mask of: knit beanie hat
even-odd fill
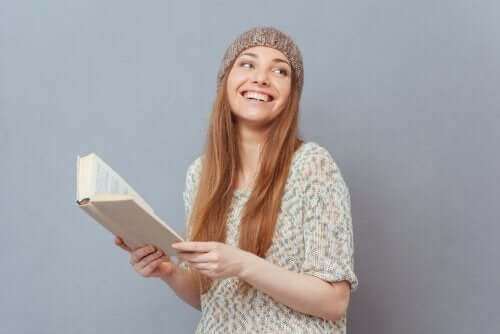
[[[277,29],[272,27],[256,27],[243,33],[237,37],[227,49],[221,63],[217,76],[217,92],[219,89],[224,75],[235,58],[243,51],[251,47],[260,46],[270,47],[281,51],[288,59],[293,70],[297,84],[297,88],[300,96],[303,85],[303,66],[302,57],[299,49],[290,37]]]

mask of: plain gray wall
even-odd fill
[[[352,296],[348,317],[349,333],[499,333],[500,323],[492,319],[497,316],[499,299],[498,234],[499,169],[500,5],[498,1],[451,0],[447,1],[280,1],[251,3],[235,1],[31,1],[1,1],[0,88],[0,333],[193,333],[200,313],[180,301],[163,281],[139,277],[129,264],[129,255],[113,244],[113,237],[75,206],[75,156],[95,151],[123,175],[166,221],[181,233],[184,226],[182,195],[186,168],[200,154],[215,92],[215,75],[226,47],[240,33],[256,25],[272,25],[291,35],[303,51],[305,82],[301,105],[302,133],[307,141],[315,141],[328,148],[339,166],[351,191],[355,249],[355,267],[361,286]]]

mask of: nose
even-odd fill
[[[255,70],[253,74],[252,83],[253,83],[264,86],[269,86],[268,75],[267,71],[263,69],[259,69],[261,70]]]

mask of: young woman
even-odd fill
[[[184,197],[187,219],[186,242],[174,244],[180,260],[176,265],[152,244],[132,250],[117,236],[115,243],[131,253],[131,263],[137,272],[146,277],[160,277],[187,303],[203,312],[196,333],[346,333],[346,315],[351,291],[357,288],[358,282],[354,272],[353,241],[349,191],[335,162],[327,150],[315,142],[305,142],[298,138],[298,122],[299,102],[303,84],[303,67],[301,53],[291,38],[275,28],[258,27],[241,34],[229,47],[222,61],[217,80],[217,91],[204,152],[188,167]]]

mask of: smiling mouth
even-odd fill
[[[240,91],[240,96],[250,101],[259,102],[270,102],[274,100],[274,98],[270,95],[259,93],[254,92],[250,91],[242,91],[241,93]]]

